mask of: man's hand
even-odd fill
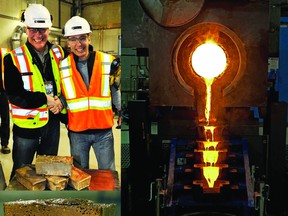
[[[48,108],[52,113],[57,114],[61,112],[63,108],[63,106],[60,99],[59,100],[58,96],[53,96],[55,97],[48,95],[46,95],[47,99],[47,102]]]

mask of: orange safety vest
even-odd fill
[[[5,55],[11,50],[8,48],[0,48],[1,65],[2,66],[1,70],[2,82],[3,89],[5,89],[4,82],[4,59]]]
[[[68,115],[68,129],[77,132],[84,131],[90,129],[104,129],[111,128],[114,124],[111,98],[109,81],[110,69],[110,65],[114,58],[112,55],[97,51],[95,57],[89,89],[88,90],[77,67],[72,53],[60,63],[60,70],[62,93],[66,99]]]
[[[24,45],[15,49],[10,52],[14,64],[22,75],[22,79],[24,84],[24,88],[28,91],[35,92],[41,92],[46,93],[46,89],[41,73],[36,65],[32,63],[32,57],[25,43]],[[48,120],[48,108],[46,104],[38,108],[28,109],[22,108],[10,103],[10,110],[13,122],[15,124],[20,127],[25,128],[32,128],[32,129],[41,127],[47,124]],[[60,80],[59,69],[58,65],[60,60],[64,58],[64,53],[63,49],[59,46],[53,45],[49,51],[52,67],[54,77],[57,88],[57,95],[59,96],[61,92],[60,85]]]

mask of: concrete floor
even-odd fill
[[[115,123],[113,129],[114,138],[115,142],[115,156],[116,170],[118,173],[120,186],[121,184],[121,135],[121,131],[120,129],[116,129],[117,123],[117,119],[114,120]],[[60,133],[60,142],[58,154],[60,156],[70,156],[70,152],[69,141],[66,128],[65,125],[61,124]],[[2,165],[2,167],[7,185],[9,184],[10,172],[11,174],[12,166],[12,154],[2,154],[0,151],[0,161]],[[90,168],[93,169],[97,169],[97,163],[95,155],[91,147],[90,156]],[[12,141],[12,132],[10,135],[9,146],[12,151],[13,146]],[[11,128],[12,130],[12,126],[11,124]]]

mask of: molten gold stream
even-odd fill
[[[204,128],[205,137],[206,141],[203,142],[204,146],[203,157],[204,166],[203,167],[203,174],[208,184],[208,188],[213,188],[214,184],[217,179],[219,175],[219,168],[217,164],[219,153],[216,149],[218,142],[215,142],[214,137],[214,131],[216,127],[210,125],[211,107],[212,90],[212,85],[216,78],[220,76],[224,72],[227,65],[226,55],[222,48],[212,41],[208,41],[198,47],[197,47],[192,55],[191,59],[194,70],[198,75],[204,79],[206,87],[206,98],[205,113],[204,113],[207,124]]]
[[[209,126],[210,117],[211,105],[211,87],[213,83],[214,79],[215,78],[210,78],[212,79],[203,79],[205,80],[206,88],[206,100],[205,115],[206,121]]]

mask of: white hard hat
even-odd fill
[[[22,20],[27,27],[36,28],[50,28],[52,25],[52,18],[47,8],[40,4],[30,4],[28,8],[25,11],[23,16],[23,20]]]
[[[87,34],[92,32],[91,27],[86,19],[83,18],[79,16],[74,16],[66,22],[64,29],[64,35],[65,37],[77,35],[83,34]]]

